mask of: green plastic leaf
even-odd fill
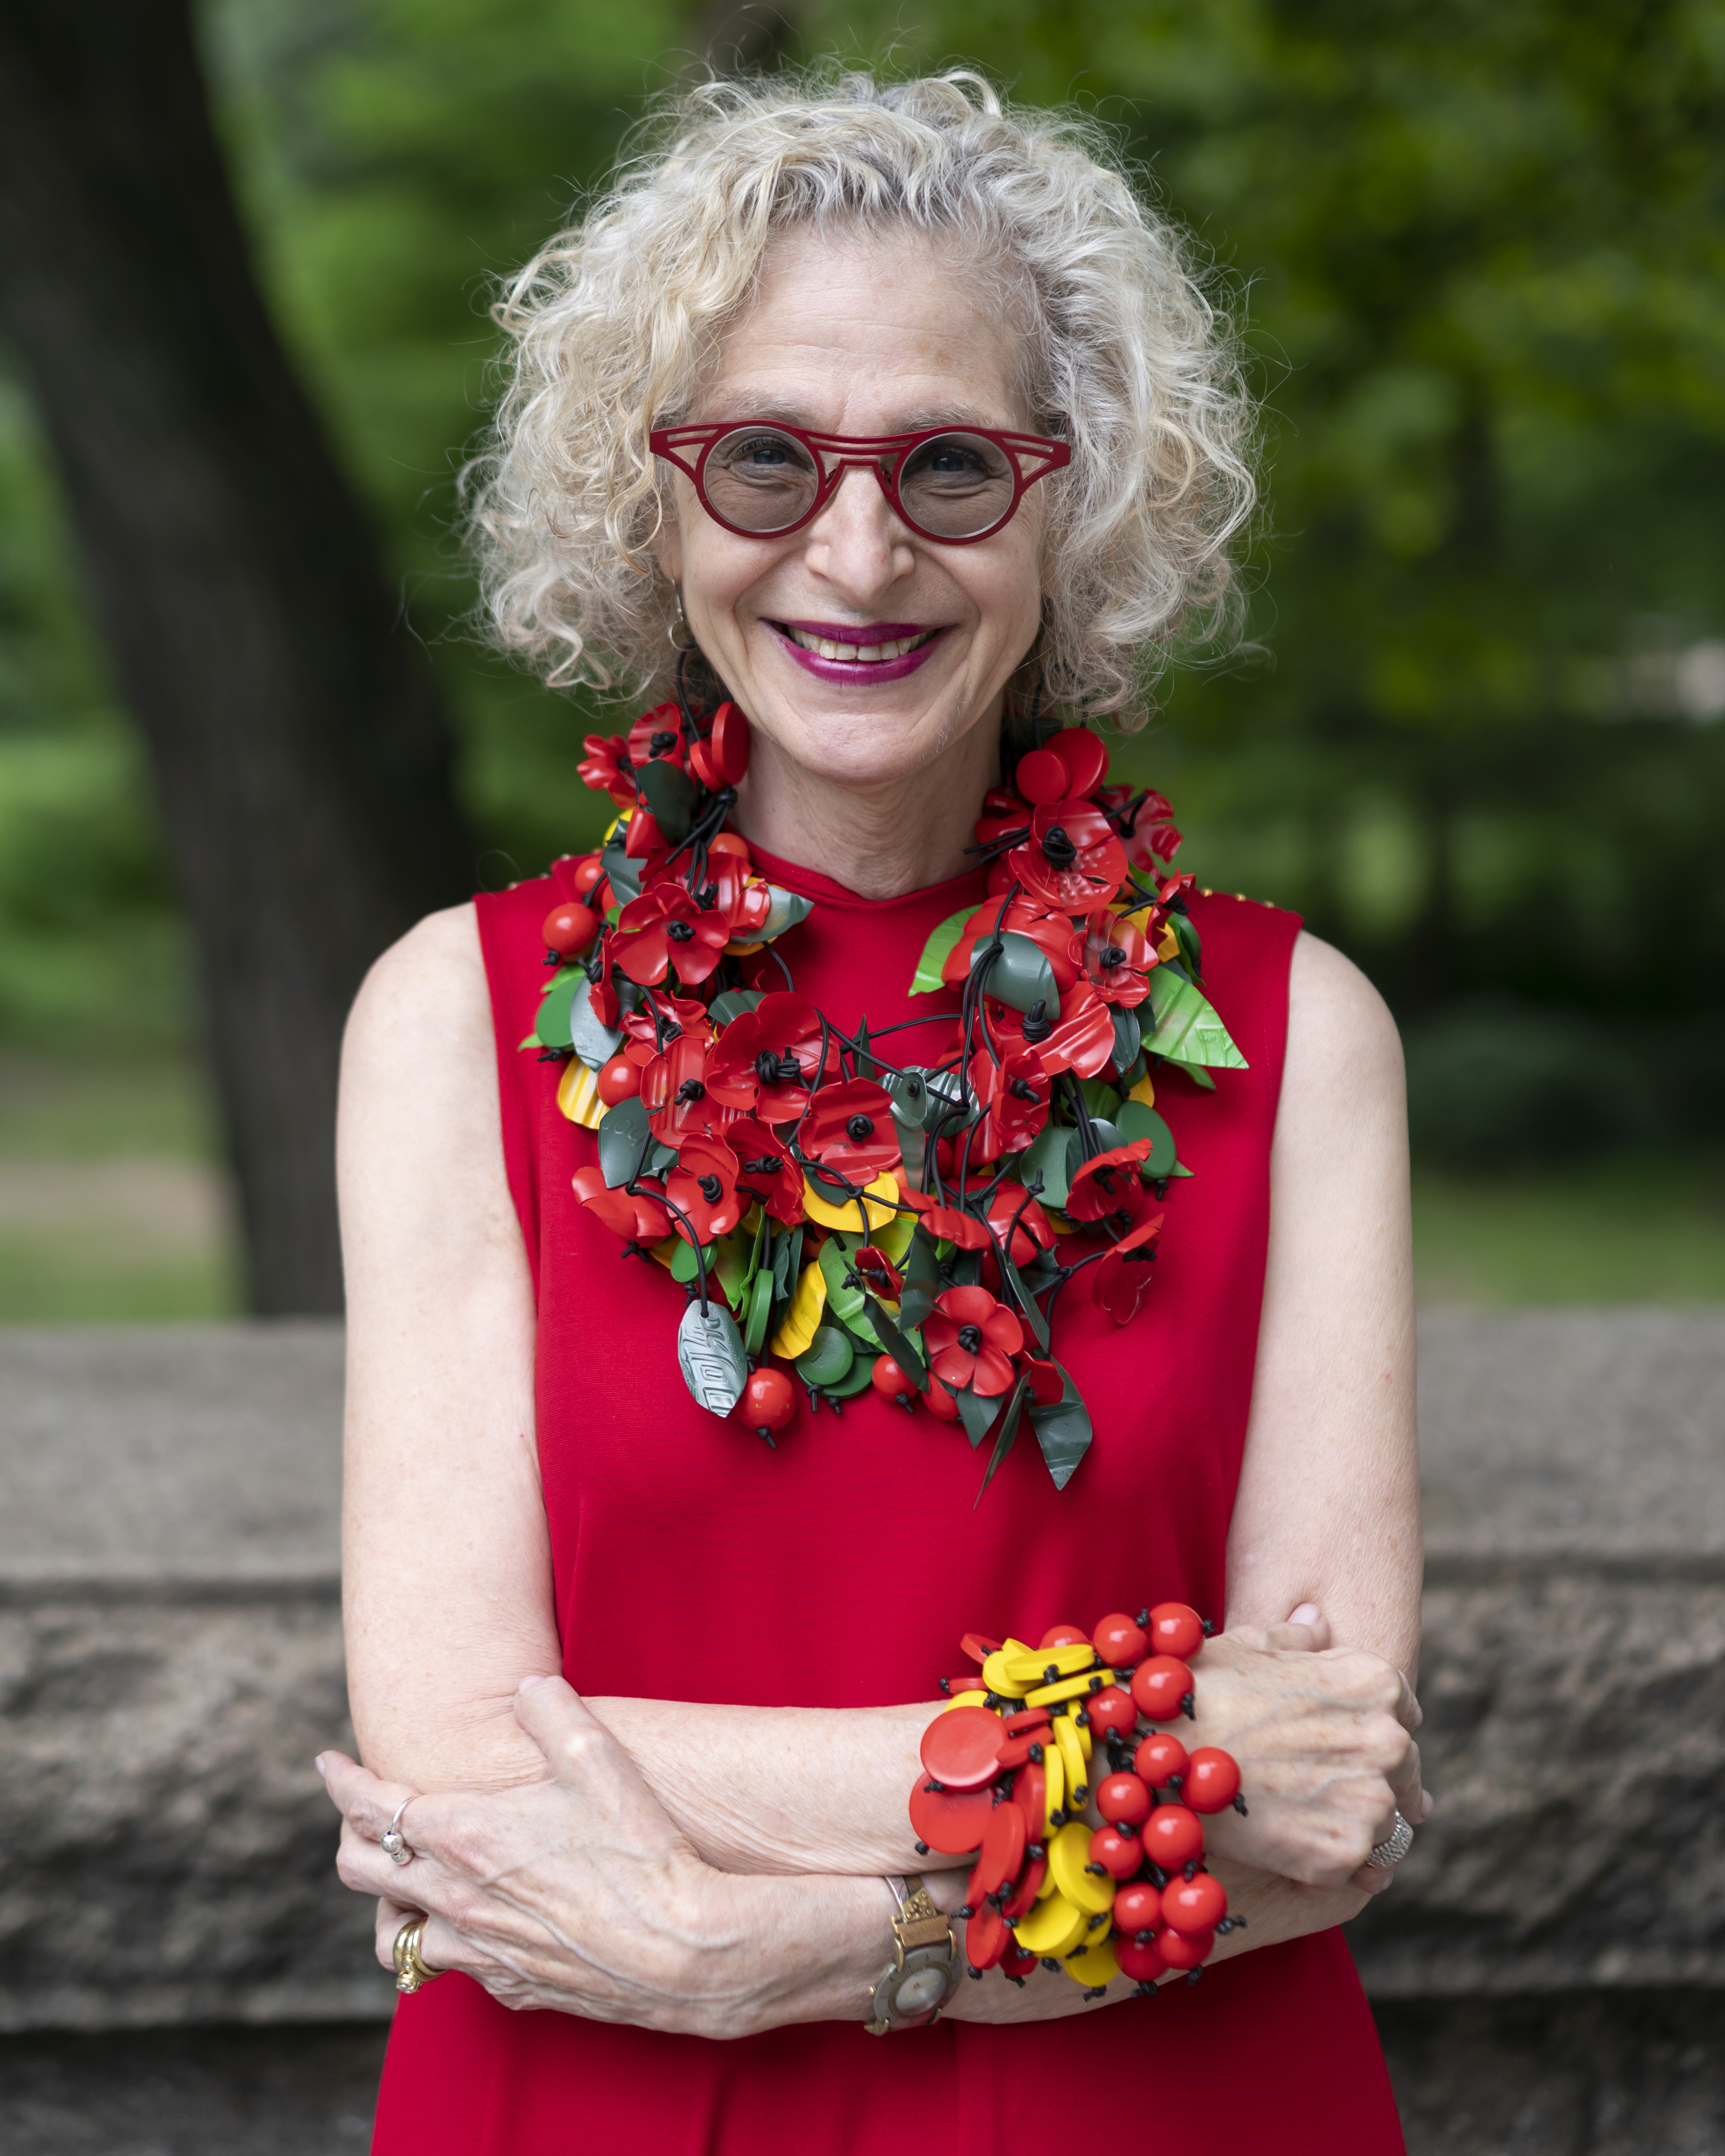
[[[774,1297],[774,1276],[773,1270],[764,1266],[756,1272],[750,1290],[750,1299],[744,1333],[745,1351],[752,1360],[759,1357],[766,1342]]]
[[[1172,965],[1157,967],[1149,975],[1150,999],[1157,1029],[1147,1045],[1154,1053],[1183,1065],[1238,1069],[1249,1068],[1213,1006],[1198,988]]]
[[[742,1337],[730,1312],[717,1300],[710,1300],[704,1310],[699,1301],[690,1303],[677,1328],[679,1360],[686,1384],[696,1402],[719,1416],[728,1415],[741,1399],[748,1373]]]
[[[833,1235],[821,1248],[819,1262],[827,1286],[827,1309],[842,1323],[849,1325],[862,1318],[867,1298],[860,1285],[855,1283],[852,1266],[855,1246],[841,1235]]]
[[[850,1340],[838,1327],[824,1325],[817,1328],[809,1348],[793,1365],[806,1386],[828,1388],[836,1384],[851,1370],[855,1354]]]
[[[570,1044],[577,1055],[590,1068],[597,1070],[620,1050],[624,1037],[621,1030],[604,1025],[592,1009],[590,982],[583,973],[571,995],[567,1007],[567,1027]]]
[[[997,1259],[1004,1282],[1010,1291],[1021,1317],[1030,1329],[1044,1354],[1047,1353],[1050,1340],[1047,1322],[1005,1246],[1007,1239],[1004,1235]]]
[[[714,1268],[721,1291],[733,1310],[742,1315],[750,1276],[748,1255],[735,1235],[727,1235],[716,1247]]]
[[[1093,1434],[1091,1419],[1070,1373],[1056,1363],[1063,1380],[1062,1400],[1047,1406],[1032,1405],[1030,1417],[1045,1461],[1056,1489],[1064,1489],[1091,1444]]]
[[[910,993],[915,994],[935,992],[946,985],[942,979],[942,968],[978,906],[969,906],[947,917],[932,933],[925,945],[913,976]]]
[[[619,1103],[608,1112],[597,1133],[598,1163],[608,1188],[618,1188],[639,1174],[655,1173],[655,1154],[670,1151],[655,1144],[649,1130],[647,1112],[638,1096]]]
[[[921,1066],[911,1065],[899,1070],[883,1073],[882,1081],[891,1097],[893,1117],[901,1132],[922,1130],[931,1106],[927,1071]]]
[[[675,762],[655,757],[635,767],[635,783],[664,838],[675,847],[688,835],[697,795],[694,780]]]
[[[762,992],[750,990],[726,990],[714,998],[710,1008],[711,1017],[717,1025],[727,1024],[737,1017],[757,1008],[762,999]]]
[[[1113,1063],[1117,1070],[1123,1073],[1130,1069],[1139,1056],[1141,1045],[1140,1022],[1135,1011],[1116,1006],[1111,1014],[1115,1040]]]
[[[1175,1141],[1165,1121],[1156,1111],[1140,1101],[1128,1100],[1121,1109],[1117,1127],[1122,1141],[1128,1144],[1145,1137],[1152,1139],[1153,1150],[1141,1164],[1140,1172],[1145,1179],[1156,1179],[1173,1173],[1176,1163]]]
[[[755,932],[753,940],[772,942],[806,918],[813,910],[813,901],[800,894],[792,893],[769,883],[770,906],[768,918],[760,929]]]
[[[1018,1174],[1027,1187],[1032,1187],[1038,1174],[1042,1178],[1041,1204],[1063,1209],[1070,1193],[1070,1156],[1076,1132],[1069,1126],[1057,1125],[1051,1120],[1045,1124],[1019,1162]]]
[[[560,970],[552,979],[542,999],[535,1019],[535,1031],[542,1045],[553,1049],[571,1049],[570,1004],[578,988],[588,986],[586,973],[581,968],[572,967]]]
[[[979,1445],[993,1424],[1002,1404],[1003,1395],[979,1396],[968,1386],[952,1395],[959,1411],[961,1422],[973,1449]]]
[[[1057,1013],[1060,998],[1052,966],[1045,952],[1032,939],[1011,931],[999,937],[999,951],[991,960],[985,955],[993,951],[994,938],[979,940],[973,962],[973,975],[986,967],[985,993],[1020,1012],[1028,1012],[1040,1002],[1049,1013]]]
[[[700,1270],[694,1246],[680,1237],[672,1255],[670,1268],[671,1278],[680,1284],[692,1285],[696,1282]]]
[[[1019,1426],[1022,1411],[1028,1391],[1027,1381],[1021,1377],[1014,1387],[975,1503],[978,1504],[994,1474],[1009,1452]]]
[[[940,1274],[934,1240],[920,1227],[913,1234],[902,1269],[904,1278],[898,1323],[902,1331],[920,1328],[944,1285]]]
[[[1122,1102],[1122,1095],[1112,1084],[1100,1079],[1081,1081],[1080,1090],[1091,1118],[1106,1120],[1112,1123],[1117,1116]]]
[[[518,1051],[534,1047],[542,1047],[545,1045],[540,1039],[536,1032],[531,1032],[522,1039],[517,1045]]]
[[[1202,977],[1201,941],[1198,929],[1188,914],[1175,912],[1168,916],[1186,966],[1195,981]]]
[[[892,1320],[873,1296],[867,1297],[865,1315],[884,1352],[897,1363],[921,1391],[927,1389],[927,1368],[921,1352]]]
[[[601,850],[601,866],[616,900],[625,905],[639,896],[640,863],[626,856],[624,850],[624,834],[620,833]]]

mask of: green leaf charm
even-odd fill
[[[638,1096],[620,1102],[608,1111],[598,1132],[598,1163],[608,1188],[617,1188],[639,1174],[658,1173],[676,1159],[675,1152],[652,1139],[646,1111]]]
[[[920,1328],[943,1286],[933,1242],[926,1231],[919,1228],[914,1232],[902,1270],[904,1277],[898,1323],[901,1332]]]
[[[1024,1404],[1029,1391],[1027,1381],[1021,1377],[1014,1388],[974,1504],[979,1504],[983,1494],[1010,1450],[1018,1431]]]
[[[704,1310],[699,1301],[690,1303],[680,1323],[677,1338],[679,1360],[687,1387],[697,1404],[721,1417],[729,1414],[741,1399],[748,1373],[742,1337],[733,1318],[720,1301],[710,1299]]]
[[[1186,1065],[1244,1070],[1249,1067],[1211,1004],[1185,976],[1165,966],[1154,968],[1149,977],[1151,1005],[1156,1019],[1156,1031],[1146,1045],[1155,1054]]]
[[[1069,1373],[1057,1362],[1065,1384],[1062,1400],[1047,1406],[1032,1405],[1030,1415],[1045,1462],[1057,1490],[1065,1488],[1091,1441],[1093,1432],[1089,1414]]]
[[[952,1395],[958,1409],[961,1422],[973,1449],[978,1446],[993,1424],[1002,1404],[1003,1395],[978,1396],[968,1386]]]
[[[971,906],[947,917],[932,932],[925,945],[912,978],[910,993],[916,994],[935,992],[946,985],[942,979],[942,969],[946,959],[958,942],[965,928],[979,907]]]
[[[849,1374],[855,1358],[852,1345],[840,1327],[824,1325],[817,1329],[809,1347],[793,1365],[803,1383],[812,1387],[829,1387],[837,1384]]]
[[[1122,1106],[1117,1125],[1122,1141],[1129,1144],[1143,1137],[1152,1139],[1153,1150],[1140,1164],[1140,1173],[1146,1180],[1157,1179],[1173,1173],[1176,1161],[1175,1141],[1164,1119],[1154,1110],[1141,1101],[1127,1100]]]
[[[656,757],[636,767],[635,783],[664,838],[673,845],[679,844],[688,834],[696,798],[695,783],[677,764],[665,759]]]
[[[985,993],[1020,1012],[1029,1012],[1040,1002],[1050,1014],[1058,1014],[1060,998],[1051,963],[1041,947],[1027,937],[1009,931],[999,937],[999,952],[986,963],[984,955],[993,948],[993,938],[978,941],[972,970],[976,974],[987,963]]]
[[[1069,1126],[1057,1125],[1049,1121],[1021,1158],[1018,1170],[1019,1179],[1030,1188],[1039,1173],[1043,1179],[1040,1201],[1045,1206],[1063,1208],[1070,1194],[1070,1155],[1076,1132]]]

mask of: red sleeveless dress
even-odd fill
[[[859,1707],[930,1697],[964,1630],[1037,1638],[1048,1625],[1172,1598],[1221,1618],[1226,1536],[1245,1435],[1266,1259],[1269,1152],[1281,1081],[1295,916],[1218,896],[1194,899],[1209,991],[1250,1065],[1207,1093],[1163,1070],[1156,1094],[1194,1177],[1172,1187],[1153,1295],[1132,1326],[1119,1330],[1076,1290],[1060,1300],[1059,1349],[1089,1404],[1097,1437],[1065,1492],[1055,1491],[1028,1428],[977,1507],[983,1464],[957,1427],[863,1394],[835,1415],[801,1411],[775,1450],[693,1404],[673,1348],[685,1293],[660,1267],[634,1260],[573,1197],[571,1174],[595,1157],[595,1139],[557,1110],[557,1065],[522,1051],[543,979],[538,923],[561,892],[555,875],[476,901],[496,1024],[506,1165],[537,1286],[537,1434],[566,1677],[578,1691],[784,1706]],[[1081,2088],[1151,2156],[1399,2156],[1403,2143],[1380,2048],[1346,1944],[1335,1931],[1248,1954],[1158,1994],[1062,2020],[1002,2030],[948,2021],[878,2040],[850,2022],[796,2025],[729,2043],[503,2008],[459,1973],[400,2002],[387,2059],[373,2145],[379,2156],[536,2156],[625,2149],[652,2156],[1002,2156],[1029,2145],[1045,2095]],[[780,942],[798,986],[848,1031],[957,1009],[957,998],[907,995],[927,933],[983,890],[978,874],[882,903],[757,853],[765,873],[816,901],[813,916]],[[727,1666],[691,1660],[681,1626],[693,1610],[706,1633],[751,1645]]]

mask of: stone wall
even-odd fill
[[[1424,1751],[1440,1808],[1396,1881],[1350,1934],[1382,2021],[1416,2149],[1725,2153],[1725,1317],[1649,1312],[1430,1317],[1422,1326],[1421,1417],[1428,1548]],[[368,1915],[332,1878],[333,1823],[310,1761],[326,1743],[346,1742],[336,1578],[340,1337],[331,1327],[295,1326],[0,1337],[0,2030],[58,2032],[8,2046],[16,2100],[69,2123],[22,2139],[1,2056],[0,2139],[23,2152],[95,2148],[103,2099],[92,2091],[85,2118],[42,2093],[88,2030],[156,2030],[180,2026],[207,2079],[209,2025],[265,2024],[300,2050],[325,2041],[305,2024],[346,2024],[348,2118],[356,2025],[388,2015],[391,1991],[371,1960]]]

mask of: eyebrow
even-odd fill
[[[937,429],[996,429],[999,424],[976,407],[957,405],[918,407],[905,413],[896,425],[880,431],[888,435],[916,434]],[[748,402],[734,414],[737,421],[774,421],[819,434],[830,431],[814,425],[799,406],[790,400],[767,396]],[[703,424],[716,424],[711,418]]]

